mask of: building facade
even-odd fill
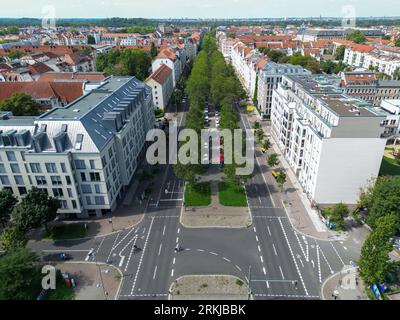
[[[385,120],[385,116],[377,112],[368,104],[360,100],[348,96],[322,76],[283,76],[282,82],[274,92],[271,113],[271,135],[276,142],[311,202],[324,205],[330,205],[342,202],[348,204],[355,204],[359,197],[360,188],[365,187],[371,179],[378,175],[386,142],[381,136],[383,129],[381,123]]]
[[[153,103],[155,108],[158,109],[165,110],[168,104],[173,92],[174,88],[173,82],[172,71],[167,65],[163,64],[154,72],[153,72],[145,82],[152,89]]]
[[[68,217],[80,217],[99,216],[116,209],[135,173],[141,154],[144,150],[146,134],[154,125],[154,111],[151,90],[146,85],[135,78],[118,77],[110,79],[104,84],[83,97],[63,108],[56,108],[36,118],[14,117],[3,113],[0,122],[0,158],[0,188],[8,188],[20,199],[33,187],[40,188],[61,201],[60,215]]]

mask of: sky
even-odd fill
[[[11,0],[0,0],[0,17],[68,18],[96,18],[119,17],[169,18],[261,18],[326,16],[345,17],[361,16],[365,17],[374,16],[400,16],[400,9],[399,0]]]

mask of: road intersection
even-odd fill
[[[253,176],[246,184],[246,190],[253,223],[250,227],[241,229],[207,228],[188,229],[181,225],[179,220],[183,204],[184,183],[175,177],[171,165],[160,165],[161,176],[156,178],[155,188],[147,205],[144,218],[138,225],[127,229],[91,239],[60,241],[52,243],[43,241],[32,244],[34,250],[41,252],[45,260],[58,260],[58,252],[68,252],[73,260],[111,264],[119,269],[123,276],[118,299],[167,299],[171,283],[180,276],[199,274],[205,275],[226,274],[237,276],[250,285],[254,299],[319,299],[322,282],[327,278],[357,258],[357,253],[338,241],[323,241],[305,236],[293,229],[282,203],[275,203],[263,175],[261,166],[256,162]],[[244,120],[242,115],[241,128],[250,128]],[[177,253],[174,249],[179,244],[183,249]],[[96,254],[88,255],[92,247]]]

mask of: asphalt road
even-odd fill
[[[253,178],[246,183],[246,190],[253,220],[252,226],[245,229],[186,229],[179,222],[179,216],[182,209],[183,182],[176,178],[170,165],[163,166],[155,184],[157,188],[148,204],[143,221],[136,227],[97,238],[50,243],[46,241],[35,243],[32,247],[43,254],[44,260],[58,260],[58,252],[68,252],[73,260],[108,263],[117,267],[124,273],[118,299],[167,299],[169,287],[174,280],[182,275],[199,274],[229,274],[238,276],[248,283],[249,279],[251,290],[255,299],[319,299],[322,281],[357,258],[357,253],[344,243],[337,242],[319,241],[303,236],[293,229],[281,204],[274,203],[270,195],[268,186],[263,179],[260,166],[256,163]],[[177,253],[174,249],[178,243],[184,249]],[[246,119],[242,119],[241,126],[249,128]],[[93,248],[96,253],[89,256],[88,251]],[[142,250],[134,250],[136,245]]]

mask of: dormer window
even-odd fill
[[[76,140],[75,145],[75,149],[77,150],[81,150],[82,146],[83,138],[83,134],[78,134]]]

